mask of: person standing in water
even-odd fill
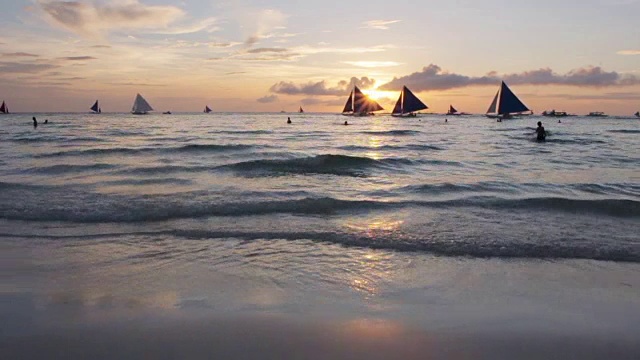
[[[537,141],[545,141],[546,137],[546,132],[540,121],[537,124],[538,126],[536,130],[537,137]]]
[[[36,121],[36,117],[32,117],[33,123],[34,128],[37,128],[38,124],[37,119]]]
[[[290,117],[288,117],[287,124],[291,124],[292,123],[290,119]]]

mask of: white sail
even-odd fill
[[[145,99],[139,94],[137,94],[133,107],[131,112],[134,114],[145,114],[150,111],[153,111],[153,109]]]

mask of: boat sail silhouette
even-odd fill
[[[101,113],[101,108],[99,106],[99,102],[97,99],[96,101],[92,107],[89,109],[91,110],[95,113],[97,114]]]
[[[6,101],[3,101],[1,106],[0,107],[0,113],[5,114],[10,114],[9,109],[5,102]]]
[[[503,80],[500,87],[500,88],[496,94],[486,114],[487,118],[508,119],[518,115],[530,115],[532,112],[509,88]]]
[[[299,112],[300,113],[304,113],[304,111],[302,107],[300,105]]]
[[[450,106],[450,107],[446,114],[446,115],[453,116],[471,115],[471,114],[464,112],[460,112],[451,105]]]
[[[640,111],[639,111],[634,114],[636,117],[640,117]]]
[[[210,113],[212,110],[207,106],[209,105],[205,106],[205,108],[203,112],[206,113]]]
[[[131,113],[137,115],[144,115],[148,113],[149,111],[153,111],[153,109],[145,99],[138,93],[136,97],[132,108]]]
[[[378,103],[371,99],[362,92],[357,86],[354,86],[354,90],[352,90],[342,112],[342,115],[349,116],[372,116],[374,111],[384,110]]]
[[[395,105],[391,115],[395,117],[414,117],[416,116],[415,112],[424,109],[428,109],[428,106],[426,105],[419,99],[405,86],[403,86],[399,97]]]

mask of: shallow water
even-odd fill
[[[499,335],[556,332],[577,337],[576,348],[597,341],[621,346],[622,357],[636,354],[640,304],[640,120],[616,118],[598,119],[568,118],[560,124],[537,117],[499,122],[480,117],[448,117],[429,115],[416,119],[397,119],[386,116],[356,119],[326,114],[232,114],[123,115],[39,114],[40,125],[34,130],[27,114],[0,116],[0,247],[2,251],[2,299],[9,305],[3,314],[13,321],[0,327],[0,335],[33,331],[75,321],[89,327],[123,318],[170,311],[222,314],[283,314],[297,318],[340,318],[340,322],[376,319],[438,332],[486,334],[487,328]],[[550,134],[545,143],[535,142],[535,123],[541,119]]]

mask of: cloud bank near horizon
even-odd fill
[[[640,84],[640,78],[633,75],[623,75],[614,71],[608,72],[599,67],[588,66],[572,70],[565,74],[558,74],[550,68],[545,68],[517,73],[500,75],[494,71],[479,77],[468,76],[444,71],[439,65],[431,64],[420,71],[401,77],[396,77],[391,81],[380,86],[380,90],[394,91],[399,89],[403,86],[407,86],[415,91],[447,90],[473,86],[479,86],[494,85],[502,80],[511,85],[559,85],[583,87],[596,87],[630,86]]]
[[[271,86],[269,90],[274,93],[288,95],[305,95],[328,96],[342,96],[348,94],[353,86],[357,86],[363,89],[367,89],[372,88],[375,84],[375,80],[367,77],[358,78],[352,77],[349,81],[343,80],[337,83],[337,85],[333,87],[327,87],[326,81],[310,82],[306,84],[297,85],[292,82],[288,82],[282,81]]]

